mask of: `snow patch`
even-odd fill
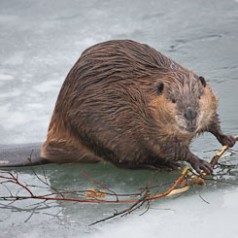
[[[9,81],[9,80],[13,80],[15,78],[13,76],[8,74],[0,73],[0,80]]]
[[[7,105],[1,106],[0,109],[0,117],[1,125],[4,129],[9,130],[10,130],[21,125],[26,125],[26,123],[28,123],[30,119],[29,116],[24,113],[20,111],[15,110],[11,110],[9,109],[10,105],[8,103]]]
[[[52,92],[53,92],[59,89],[59,88],[61,84],[61,82],[59,81],[53,80],[55,81],[45,81],[41,83],[37,84],[39,85],[34,86],[35,90],[41,93]]]

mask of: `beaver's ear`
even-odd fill
[[[199,76],[199,79],[203,86],[206,87],[206,80],[203,78],[205,77]]]
[[[157,84],[157,93],[158,95],[162,94],[164,88],[164,84],[162,82],[159,82],[158,86]]]

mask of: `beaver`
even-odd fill
[[[47,138],[41,148],[41,157],[53,162],[61,163],[70,162],[91,162],[108,161],[119,167],[134,168],[177,168],[180,160],[187,161],[199,173],[203,171],[212,174],[212,166],[207,162],[199,158],[189,150],[189,145],[195,136],[207,131],[215,135],[219,142],[223,145],[233,146],[236,138],[222,133],[217,112],[218,98],[204,78],[183,67],[149,46],[129,40],[113,40],[94,45],[84,51],[67,76],[60,91],[50,123]]]
[[[40,155],[45,161],[58,163],[75,162],[92,162],[108,161],[119,167],[135,169],[140,168],[165,169],[175,169],[179,167],[179,161],[187,161],[198,173],[205,172],[211,175],[213,168],[209,163],[199,158],[189,150],[189,145],[194,137],[204,132],[212,132],[222,145],[227,145],[231,147],[235,144],[235,138],[230,135],[226,135],[221,131],[219,117],[217,113],[218,98],[204,78],[185,68],[148,45],[129,40],[112,40],[97,44],[85,50],[68,74],[59,93],[50,123],[46,141],[42,144]]]

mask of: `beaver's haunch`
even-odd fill
[[[197,172],[204,171],[209,174],[213,171],[209,163],[200,159],[189,150],[189,145],[194,137],[199,133],[207,131],[215,135],[221,144],[234,145],[235,137],[224,135],[221,131],[218,116],[216,112],[217,106],[217,98],[203,77],[200,77],[193,72],[181,66],[152,48],[146,45],[127,40],[118,40],[98,44],[84,51],[79,59],[69,73],[60,91],[49,127],[47,139],[41,149],[41,157],[53,162],[86,162],[109,161],[116,165],[131,168],[137,168],[150,167],[155,168],[168,167],[173,168],[178,166],[178,160],[183,160],[189,162]]]

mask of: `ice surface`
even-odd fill
[[[133,215],[115,223],[103,226],[96,234],[85,236],[88,238],[92,238],[103,237],[108,238],[112,237],[116,238],[125,237],[135,237],[139,238],[148,237],[176,237],[180,238],[187,237],[192,237],[196,238],[205,237],[225,237],[229,232],[229,236],[235,238],[237,235],[237,227],[233,225],[235,220],[237,220],[238,216],[235,211],[238,209],[237,198],[238,189],[236,188],[232,191],[223,191],[219,190],[214,192],[203,193],[202,195],[210,204],[205,203],[198,195],[194,195],[173,200],[166,201],[166,202],[159,205],[152,206],[151,210],[146,214],[142,216],[137,216],[140,214]]]
[[[224,131],[238,135],[237,82],[238,68],[237,59],[238,51],[237,42],[238,6],[236,0],[205,1],[175,0],[120,1],[78,0],[69,1],[65,0],[50,1],[46,0],[0,0],[0,144],[20,144],[44,141],[50,117],[61,85],[69,70],[85,48],[99,42],[112,39],[131,39],[147,43],[184,65],[203,75],[220,95],[220,105],[219,110]],[[26,210],[12,209],[1,209],[0,222],[1,238],[17,237],[24,238],[52,237],[168,237],[237,237],[238,204],[237,200],[238,190],[236,186],[217,186],[211,183],[205,189],[197,188],[175,199],[166,199],[152,204],[150,210],[142,216],[143,209],[129,216],[91,227],[87,224],[110,214],[119,207],[78,204],[67,204],[63,203],[53,204],[51,209],[41,210],[32,215],[32,209],[27,207],[31,202],[19,205]],[[95,177],[120,192],[126,192],[138,189],[140,183],[146,182],[151,173],[144,171],[126,171],[110,167],[100,168],[87,166],[87,171]],[[53,186],[71,189],[92,186],[88,181],[79,179],[82,166],[45,166],[47,177]],[[210,134],[196,140],[192,147],[193,151],[202,157],[208,159],[214,153],[210,151],[219,147],[219,143]],[[23,168],[19,170],[24,180],[29,183],[38,181],[28,168]],[[168,174],[158,178],[167,180],[172,176]],[[200,194],[209,204],[203,201]]]

